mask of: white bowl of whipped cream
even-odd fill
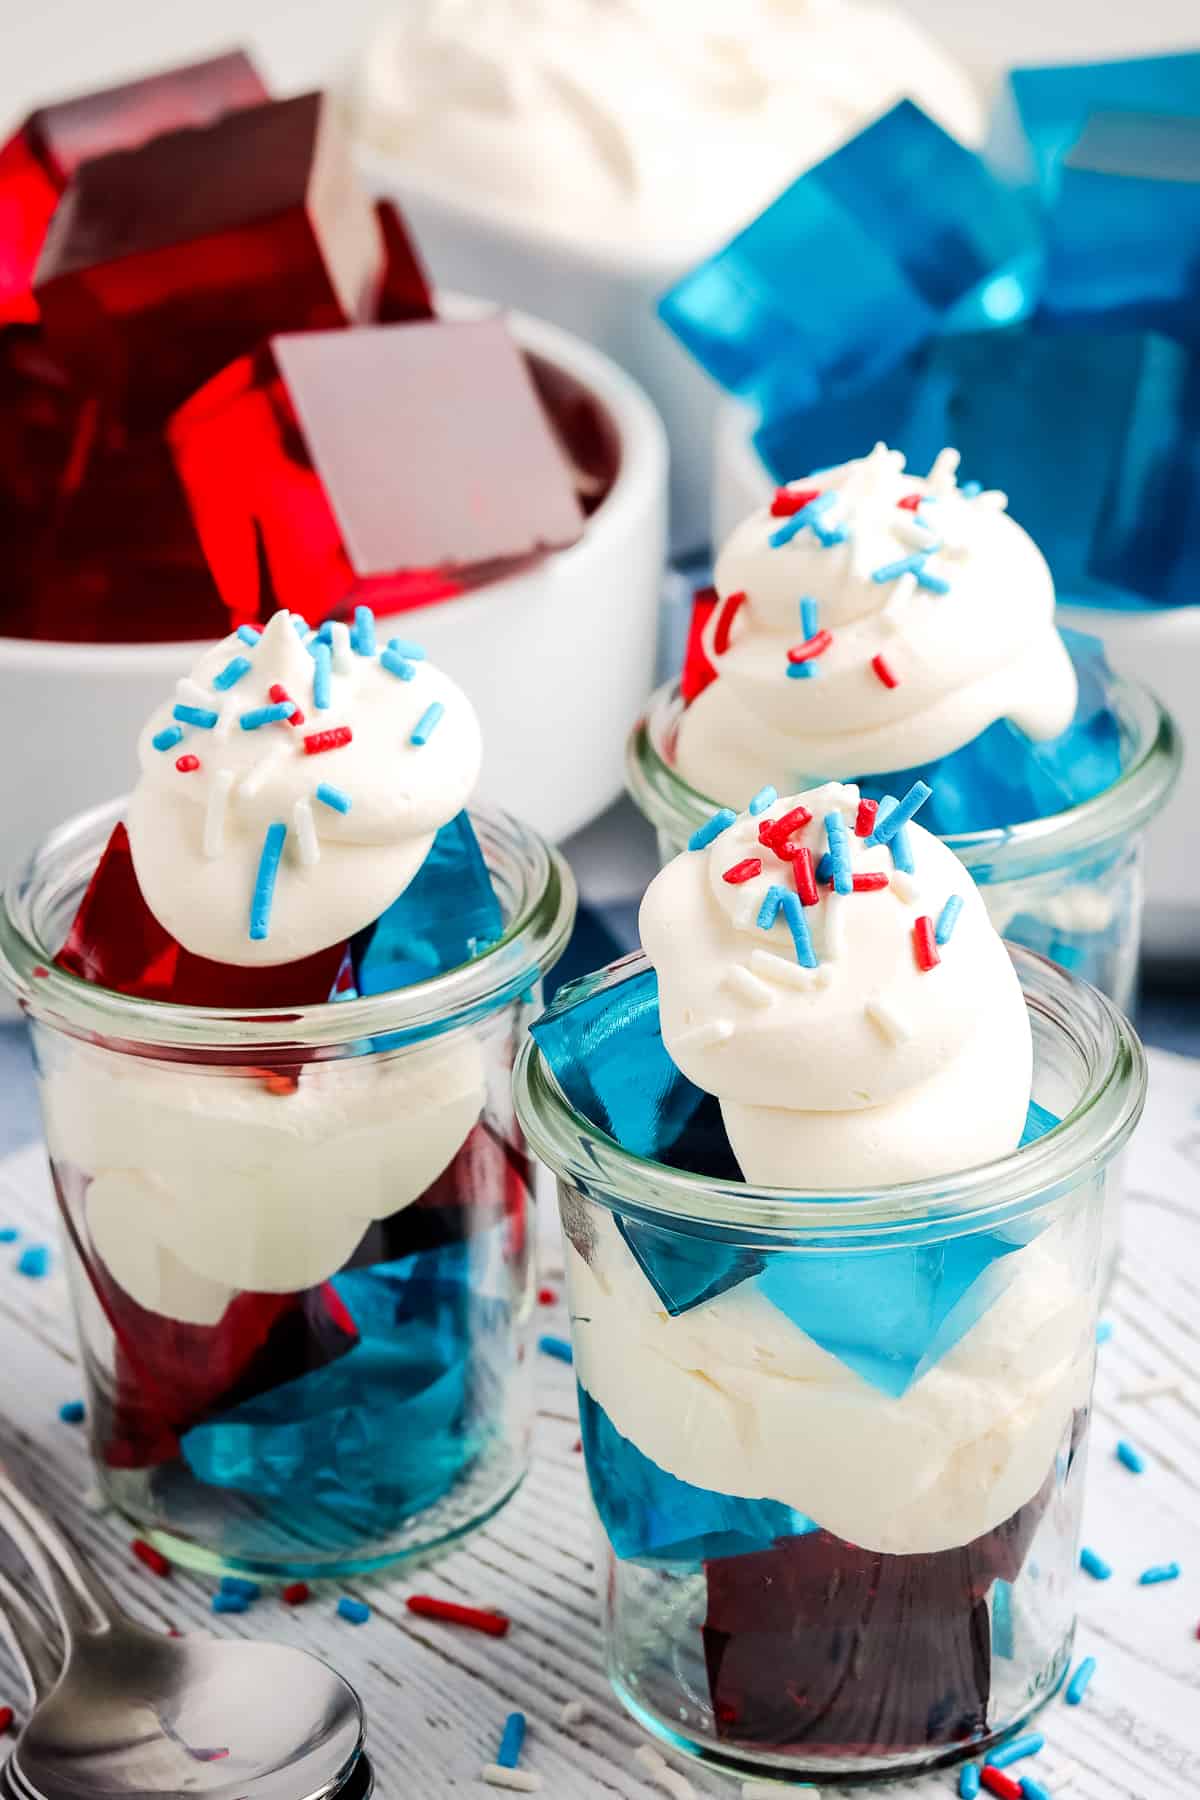
[[[1200,720],[1200,606],[1124,611],[1059,603],[1057,623],[1101,638],[1117,672],[1147,687],[1186,731]],[[1200,907],[1197,903],[1189,822],[1200,816],[1200,764],[1186,756],[1174,795],[1147,831],[1144,943],[1147,951],[1167,958],[1195,956]],[[738,524],[768,499],[777,486],[752,445],[753,416],[742,403],[726,399],[719,408],[713,445],[712,537],[722,544]]]
[[[700,546],[708,537],[709,444],[717,398],[713,385],[656,317],[656,303],[668,286],[750,220],[797,176],[907,94],[967,143],[983,138],[983,112],[975,84],[906,14],[870,0],[636,0],[394,0],[353,77],[348,98],[364,176],[377,191],[399,199],[436,280],[545,316],[602,347],[641,381],[663,414],[671,444],[672,546],[678,553]]]

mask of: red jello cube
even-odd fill
[[[350,149],[326,96],[311,94],[229,113],[207,127],[171,132],[131,150],[93,159],[79,167],[52,220],[34,278],[48,345],[104,396],[108,415],[129,430],[154,429],[198,386],[273,331],[342,326],[370,318],[383,276],[383,246],[374,208],[356,182]]]
[[[35,320],[38,311],[31,290],[34,269],[52,215],[63,189],[82,161],[145,142],[158,133],[186,126],[207,124],[223,112],[265,101],[268,93],[247,56],[238,51],[34,110],[0,152],[0,323]]]
[[[346,946],[339,942],[303,960],[273,966],[235,967],[189,953],[161,926],[144,901],[134,869],[126,827],[115,826],[55,964],[84,980],[135,997],[178,1004],[244,1009],[282,1008],[327,1001],[339,974]]]
[[[695,591],[680,684],[680,693],[685,704],[690,704],[716,677],[716,672],[703,645],[703,633],[718,603],[716,588],[706,587]]]
[[[519,351],[499,317],[275,337],[259,353],[226,369],[174,415],[167,434],[213,574],[235,621],[258,617],[264,584],[274,604],[320,619],[361,602],[387,613],[444,596],[580,538],[584,521],[569,470]]]

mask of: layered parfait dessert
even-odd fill
[[[180,1555],[243,1567],[332,1569],[425,1549],[477,1522],[513,1490],[528,1456],[529,1398],[524,1349],[530,1305],[529,1162],[509,1099],[510,1065],[543,969],[562,948],[574,905],[565,866],[511,819],[464,811],[482,762],[479,725],[466,695],[412,641],[377,637],[373,613],[360,606],[352,623],[311,628],[295,613],[243,628],[205,652],[146,722],[137,747],[141,774],[126,807],[89,815],[54,838],[5,897],[3,968],[33,1020],[47,1142],[67,1236],[88,1378],[93,1445],[104,1489],[133,1519]]]
[[[932,800],[924,783],[875,803],[856,787],[834,782],[783,798],[765,787],[745,811],[719,810],[652,882],[640,910],[644,954],[567,990],[539,1023],[517,1073],[518,1111],[538,1151],[558,1173],[585,1453],[608,1554],[602,1572],[610,1673],[625,1705],[669,1741],[728,1767],[810,1775],[892,1771],[967,1753],[1011,1726],[1054,1691],[1069,1655],[1076,1537],[1094,1347],[1095,1291],[1106,1163],[1137,1118],[1142,1083],[1132,1036],[1108,1003],[1037,958],[1014,965],[962,863],[915,818]]]
[[[1008,512],[1005,494],[958,478],[958,454],[946,448],[923,477],[906,470],[904,456],[880,444],[866,456],[786,485],[735,529],[717,556],[713,591],[698,597],[682,681],[656,697],[631,746],[631,786],[659,833],[664,854],[674,854],[715,803],[739,807],[766,781],[787,790],[814,778],[856,779],[869,799],[925,779],[935,792],[922,818],[972,869],[1000,931],[1064,964],[1127,1004],[1136,972],[1141,903],[1141,829],[1168,795],[1179,761],[1173,731],[1152,698],[1111,672],[1097,642],[1056,629],[1054,581],[1039,548]]]

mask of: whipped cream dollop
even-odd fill
[[[416,876],[438,830],[460,811],[475,786],[481,763],[481,735],[474,709],[460,689],[405,640],[376,643],[374,616],[359,607],[353,627],[333,623],[314,633],[298,616],[277,612],[262,631],[245,626],[206,652],[147,722],[139,741],[141,776],[129,805],[127,824],[134,867],[143,896],[160,923],[192,953],[234,966],[291,963],[348,937],[377,919]]]
[[[707,249],[747,222],[802,172],[905,95],[912,98],[948,130],[971,144],[983,135],[982,105],[971,81],[900,10],[862,0],[695,0],[680,9],[656,0],[404,0],[381,25],[364,59],[356,95],[361,132],[373,146],[400,159],[402,181],[461,205],[537,230],[627,250],[638,235],[665,259]]]
[[[681,778],[712,799],[738,807],[765,780],[785,789],[822,776],[853,777],[918,766],[959,749],[1002,718],[1037,742],[1057,737],[1070,726],[1079,699],[1074,668],[1054,622],[1055,592],[1049,568],[1031,537],[1007,514],[1004,494],[957,483],[958,453],[944,450],[924,478],[906,472],[903,456],[878,444],[870,455],[792,483],[739,525],[720,551],[714,578],[720,602],[705,628],[702,644],[717,676],[682,713],[673,750]]]
[[[876,813],[852,785],[834,784],[781,799],[767,788],[741,816],[721,812],[651,883],[641,905],[640,932],[646,954],[658,973],[662,1041],[686,1077],[718,1098],[732,1147],[747,1182],[796,1189],[884,1185],[951,1173],[1013,1151],[1025,1125],[1032,1080],[1032,1036],[1017,974],[971,878],[950,850],[915,823],[896,825],[920,804],[921,789]]]

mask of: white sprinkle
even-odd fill
[[[212,710],[214,698],[212,691],[189,677],[181,677],[176,684],[176,696],[180,702],[202,706],[207,710]]]
[[[564,1729],[583,1723],[591,1717],[591,1709],[587,1701],[577,1698],[564,1703],[560,1715],[560,1724]]]
[[[293,809],[293,822],[296,836],[299,859],[302,865],[312,867],[320,862],[319,845],[310,801],[303,796],[295,802]]]
[[[239,787],[239,797],[249,800],[254,798],[258,795],[280,763],[290,754],[290,747],[281,744],[260,758],[243,779]]]
[[[731,1038],[734,1034],[734,1024],[727,1020],[715,1020],[700,1025],[678,1036],[675,1040],[674,1048],[678,1050],[702,1050],[710,1048]]]
[[[1118,1399],[1123,1402],[1141,1402],[1160,1397],[1177,1396],[1180,1392],[1180,1383],[1178,1378],[1163,1378],[1156,1381],[1150,1381],[1143,1384],[1125,1389],[1119,1394]]]
[[[494,1787],[528,1793],[539,1792],[542,1787],[542,1777],[537,1773],[517,1768],[509,1768],[494,1764],[485,1766],[481,1772],[481,1780]]]
[[[890,890],[903,904],[915,904],[919,901],[920,890],[914,877],[905,871],[894,868],[890,876]]]
[[[976,496],[973,503],[989,510],[1000,511],[1006,510],[1008,505],[1008,495],[1000,490],[985,490]]]
[[[350,673],[354,666],[354,654],[351,647],[349,626],[344,622],[332,622],[330,628],[331,652],[331,660],[333,671],[338,674],[343,675]]]
[[[778,1784],[750,1781],[743,1783],[741,1790],[742,1800],[781,1800],[781,1795],[788,1790],[781,1790]],[[807,1784],[803,1784],[802,1789],[804,1800],[821,1800],[819,1792]]]
[[[867,1002],[864,1011],[866,1016],[879,1031],[886,1041],[893,1045],[898,1045],[909,1040],[912,1035],[911,1028],[901,1014],[883,996],[876,996]]]
[[[936,457],[927,477],[927,482],[932,491],[937,494],[945,494],[955,490],[957,473],[961,459],[960,454],[956,449],[945,447]]]
[[[652,1781],[675,1800],[695,1800],[695,1788],[685,1776],[671,1767],[656,1749],[649,1745],[643,1745],[635,1753],[635,1759],[643,1768]]]
[[[82,1504],[88,1512],[97,1516],[109,1512],[111,1504],[107,1496],[96,1484],[92,1483],[84,1491],[82,1495]]]
[[[806,992],[827,985],[831,975],[824,965],[811,969],[761,948],[757,948],[751,952],[751,968],[759,975],[768,980]]]
[[[893,534],[904,544],[910,548],[919,552],[928,551],[938,539],[933,527],[910,514],[902,513],[897,508],[897,518],[891,522]]]
[[[845,949],[845,928],[846,906],[849,896],[840,896],[830,892],[821,909],[824,929],[822,947],[824,960],[835,961],[840,959]]]
[[[736,965],[725,974],[723,985],[749,1004],[758,1008],[766,1008],[773,1005],[775,997],[764,983],[746,967],[742,965]]]
[[[210,782],[203,837],[203,850],[206,857],[212,859],[220,857],[224,848],[224,830],[228,799],[233,785],[234,777],[232,769],[225,768],[215,772]]]

